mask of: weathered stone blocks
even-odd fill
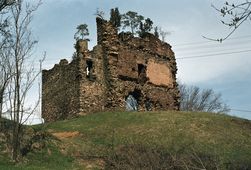
[[[137,101],[139,111],[152,110],[179,110],[179,92],[177,87],[176,76],[177,68],[174,54],[169,44],[161,41],[152,34],[147,34],[142,38],[134,37],[129,33],[122,33],[118,35],[117,30],[110,22],[97,18],[97,25],[98,45],[94,47],[92,51],[89,51],[87,41],[83,40],[79,40],[76,44],[77,56],[69,64],[67,60],[62,60],[50,70],[43,70],[42,75],[43,79],[42,90],[42,115],[46,121],[54,121],[60,119],[64,119],[75,116],[79,114],[85,115],[95,112],[109,110],[125,110],[125,101],[129,95],[132,95]]]

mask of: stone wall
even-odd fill
[[[77,65],[78,61],[71,62],[69,65],[67,60],[61,60],[59,64],[57,64],[50,70],[43,70],[42,73],[42,116],[46,121],[50,121],[54,120],[63,119],[75,116],[79,111],[79,86]]]
[[[109,95],[106,97],[111,101],[109,107],[116,109],[125,109],[125,100],[129,94],[133,94],[137,100],[139,105],[139,110],[146,110],[150,109],[145,107],[146,103],[150,103],[151,107],[150,110],[165,110],[169,109],[174,110],[179,110],[179,93],[176,81],[176,74],[177,70],[175,57],[170,45],[161,41],[152,34],[146,34],[144,38],[134,37],[129,33],[124,33],[117,35],[116,29],[108,22],[102,21],[103,27],[99,26],[102,30],[97,30],[101,33],[102,40],[98,40],[102,46],[106,48],[106,54],[108,61],[107,67],[109,71],[109,80],[111,88],[109,90]]]
[[[54,121],[60,119],[64,119],[75,116],[80,114],[83,115],[90,113],[99,111],[104,110],[104,90],[103,61],[102,56],[103,54],[102,47],[98,45],[92,51],[88,51],[87,46],[88,48],[87,41],[80,40],[75,44],[76,51],[76,55],[69,65],[67,60],[61,60],[59,64],[57,64],[50,70],[43,70],[42,75],[43,79],[42,86],[42,114],[43,118],[47,121]]]
[[[103,66],[102,53],[103,55],[102,47],[100,46],[96,46],[93,50],[92,52],[87,53],[83,54],[83,58],[82,56],[79,63],[79,71],[81,75],[81,78],[79,83],[80,85],[79,93],[80,95],[80,114],[84,115],[88,113],[91,113],[103,110],[104,109],[103,104],[104,106],[104,89]],[[86,69],[88,61],[92,63],[91,75],[89,77],[87,74]]]
[[[128,95],[132,95],[137,101],[139,111],[152,110],[165,110],[170,109],[175,110],[179,110],[179,92],[177,87],[176,78],[177,67],[174,54],[170,45],[161,41],[152,34],[145,34],[143,38],[134,37],[129,33],[124,33],[118,34],[116,28],[114,28],[110,22],[97,18],[97,40],[98,44],[94,47],[92,51],[88,51],[88,43],[84,40],[79,40],[76,44],[77,57],[69,64],[66,60],[62,60],[50,70],[43,70],[42,114],[46,121],[51,121],[68,118],[79,114],[83,115],[99,111],[110,110],[125,110],[125,101]]]

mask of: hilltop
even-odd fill
[[[89,115],[68,120],[59,121],[41,126],[34,126],[34,131],[44,131],[51,134],[44,148],[29,152],[26,156],[24,161],[15,167],[10,163],[5,155],[1,153],[0,160],[0,169],[83,169],[135,169],[139,168],[148,169],[194,169],[198,168],[215,169],[251,169],[251,122],[247,120],[237,118],[225,115],[209,113],[176,112],[171,111],[166,112],[108,112]]]

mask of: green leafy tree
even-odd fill
[[[78,25],[76,29],[77,29],[77,31],[74,36],[74,39],[78,40],[81,39],[85,40],[89,40],[90,39],[86,38],[89,34],[88,25],[86,24],[82,24]]]
[[[138,29],[139,26],[142,20],[144,20],[144,17],[142,15],[138,15],[138,13],[137,12],[129,11],[127,13],[122,15],[122,19],[123,29],[127,28],[128,26],[131,30],[132,34],[135,34]]]
[[[118,8],[114,8],[116,9],[111,9],[110,14],[110,21],[113,25],[114,27],[119,28],[121,25],[121,15]]]
[[[138,32],[140,37],[144,35],[146,33],[152,32],[151,31],[153,27],[153,22],[150,18],[146,18],[148,19],[145,19],[144,24],[141,20],[139,30]]]
[[[152,30],[153,26],[153,21],[149,18],[148,17],[145,21],[144,25],[144,29],[146,32],[150,32]]]

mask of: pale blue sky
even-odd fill
[[[211,54],[226,53],[247,50],[251,50],[251,32],[250,30],[251,22],[247,21],[241,28],[234,33],[230,39],[221,44],[203,39],[202,35],[210,37],[220,38],[228,33],[229,29],[222,25],[220,21],[220,16],[211,6],[212,3],[219,7],[226,1],[212,0],[179,0],[175,1],[161,0],[64,0],[43,0],[43,3],[35,14],[32,25],[32,29],[35,37],[40,41],[36,49],[36,54],[41,56],[44,50],[47,52],[47,57],[43,67],[47,69],[50,68],[62,58],[70,59],[74,51],[73,45],[75,29],[78,24],[85,23],[89,25],[90,37],[90,48],[96,44],[96,26],[94,14],[97,8],[106,12],[106,18],[109,18],[109,10],[115,7],[119,7],[120,12],[124,13],[130,10],[135,11],[144,16],[152,19],[155,25],[160,26],[165,30],[172,32],[165,40],[172,45],[177,58],[206,55]],[[177,76],[179,80],[190,85],[197,85],[203,88],[212,88],[217,92],[221,92],[225,102],[235,109],[251,110],[250,95],[251,97],[251,52],[247,52],[228,55],[218,55],[205,58],[200,58],[181,60],[177,59],[178,67],[178,74]],[[233,110],[232,114],[251,119],[251,113],[237,112]]]

